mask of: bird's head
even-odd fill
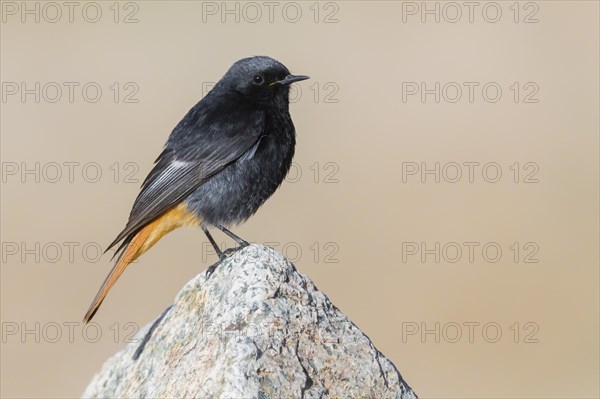
[[[310,78],[307,76],[290,74],[289,70],[281,63],[269,57],[263,56],[254,56],[256,57],[245,58],[234,63],[219,83],[223,89],[231,91],[240,94],[252,102],[263,106],[281,108],[287,108],[289,100],[289,84]]]

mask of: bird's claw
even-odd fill
[[[245,242],[244,243],[237,247],[231,248],[228,249],[223,252],[224,258],[226,258],[236,253],[242,249],[249,245],[249,243]]]

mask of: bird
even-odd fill
[[[207,94],[189,110],[171,132],[164,147],[144,181],[133,205],[126,225],[105,251],[115,248],[115,263],[88,309],[83,320],[86,324],[92,319],[109,292],[129,264],[141,256],[168,233],[180,227],[195,226],[201,228],[222,261],[226,256],[218,247],[209,230],[213,227],[219,229],[243,247],[249,244],[226,228],[242,223],[254,214],[282,183],[290,168],[295,151],[296,133],[289,111],[290,84],[308,79],[306,75],[293,75],[281,62],[266,56],[253,56],[236,61]]]

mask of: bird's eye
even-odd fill
[[[259,85],[263,84],[264,80],[263,76],[261,75],[255,75],[253,78],[253,82],[255,85]]]

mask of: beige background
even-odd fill
[[[126,272],[95,318],[102,335],[95,343],[96,330],[82,330],[80,320],[110,266],[109,257],[96,258],[94,248],[107,245],[124,225],[139,186],[173,127],[203,93],[204,83],[216,81],[236,59],[262,53],[278,59],[296,73],[308,74],[313,79],[299,84],[303,96],[290,107],[299,134],[295,170],[303,173],[297,182],[287,182],[253,219],[234,231],[252,242],[275,242],[367,334],[423,398],[595,398],[599,397],[598,121],[598,2],[592,1],[519,3],[519,23],[514,22],[513,2],[499,2],[503,15],[497,23],[487,22],[480,13],[485,3],[479,3],[471,24],[464,6],[462,21],[451,23],[401,14],[410,4],[395,2],[338,1],[329,6],[321,3],[316,24],[313,2],[298,3],[303,15],[296,24],[283,19],[281,1],[270,23],[266,7],[258,23],[247,21],[255,15],[249,8],[239,21],[203,14],[203,2],[138,1],[137,23],[122,24],[123,15],[136,10],[122,6],[118,24],[113,21],[112,2],[99,3],[103,12],[100,22],[90,23],[82,19],[80,2],[71,24],[65,14],[57,24],[5,13],[1,29],[1,81],[7,83],[79,82],[71,104],[66,87],[59,102],[49,103],[50,91],[36,103],[32,97],[8,96],[2,103],[2,225],[1,312],[2,326],[1,391],[2,397],[77,397],[107,357],[124,346],[127,332],[159,315],[184,283],[216,260],[203,250],[207,240],[199,230],[182,230],[171,234]],[[465,169],[458,183],[402,176],[403,162],[447,165],[451,162],[497,162],[503,173],[499,183],[486,183],[479,166],[471,184]],[[466,89],[457,103],[413,96],[402,102],[402,82],[479,83],[473,103],[468,101]],[[462,257],[456,263],[403,253],[405,242],[426,243],[428,248],[456,241],[464,248]],[[123,91],[127,82],[137,84],[136,103],[115,102],[110,87],[116,81]],[[494,81],[504,90],[498,103],[485,102],[480,87]],[[95,104],[82,99],[81,86],[96,81],[104,92]],[[103,176],[97,184],[85,181],[81,165],[92,162],[99,164]],[[481,247],[491,241],[504,251],[496,264],[482,258]],[[37,161],[42,176],[10,174],[6,167],[34,168]],[[537,84],[536,103],[523,103],[525,83]],[[526,162],[537,164],[536,183],[523,183]],[[434,329],[438,322],[440,336],[406,333],[412,327]],[[127,161],[137,164],[136,183],[126,183]],[[464,242],[480,243],[470,263]],[[54,162],[63,165],[63,177],[52,183]],[[518,81],[522,95],[516,104],[509,86]],[[72,183],[63,162],[78,162]],[[537,245],[536,263],[524,263],[524,256]],[[539,23],[523,23],[521,19],[533,11]],[[521,248],[517,263],[510,246],[517,241]],[[454,15],[445,2],[438,5],[449,19]],[[32,249],[24,260],[14,245]],[[334,11],[337,22],[323,24],[323,18]],[[520,163],[519,184],[510,167]],[[495,327],[501,328],[502,336],[493,344]],[[79,243],[69,257],[67,242]],[[478,323],[469,341],[469,323]],[[85,179],[94,179],[94,169],[87,169]],[[452,343],[458,325],[463,335]],[[47,19],[54,18],[54,11],[46,7]],[[321,172],[315,183],[314,163]],[[120,172],[115,184],[114,163]]]

